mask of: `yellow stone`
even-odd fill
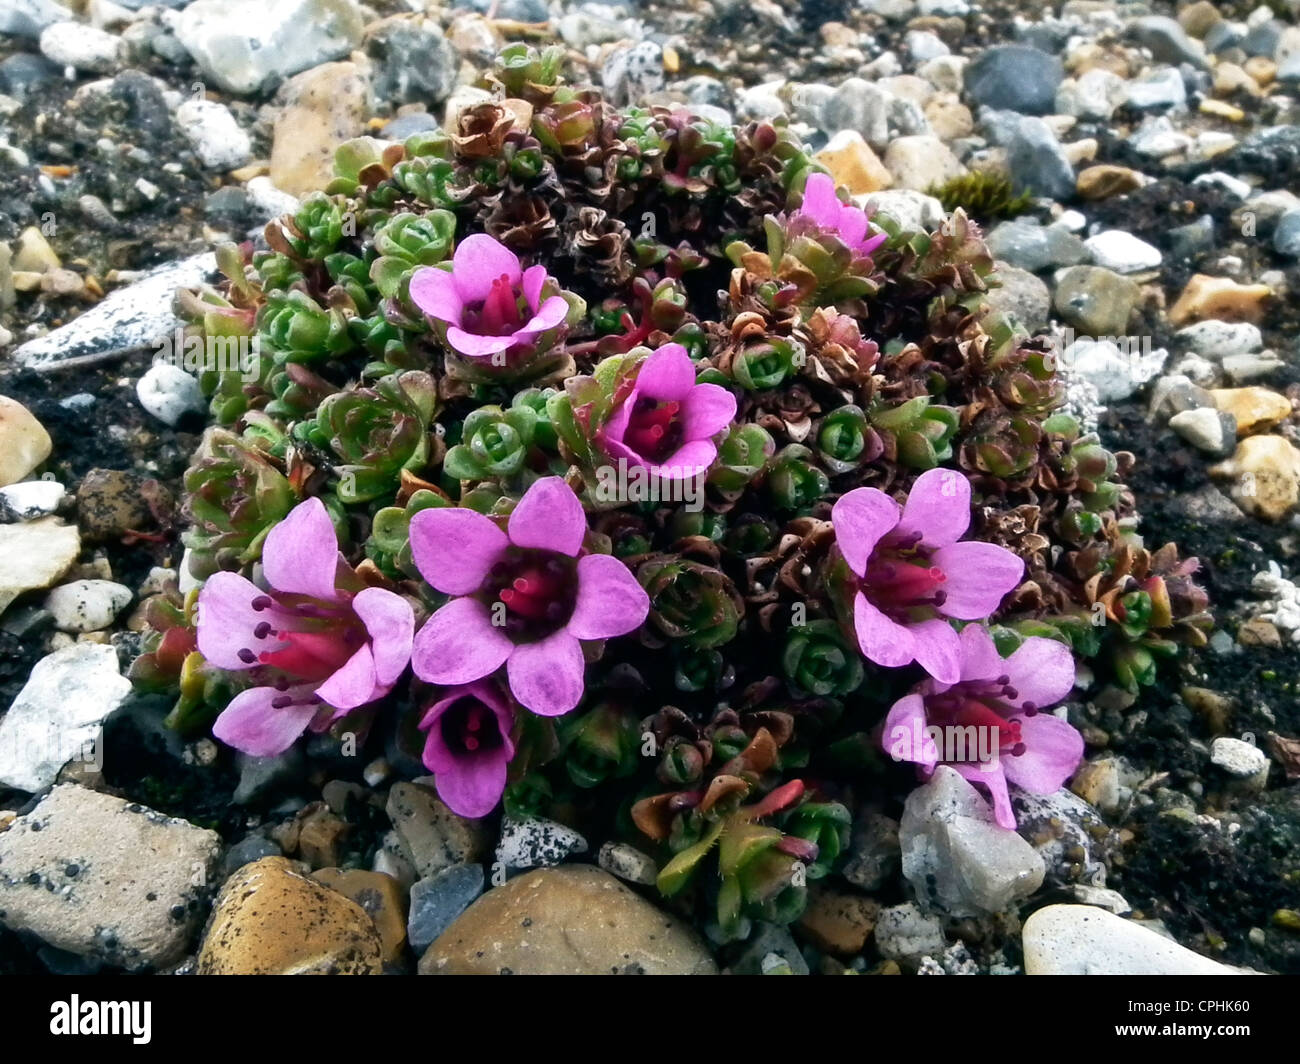
[[[197,970],[200,975],[261,974],[380,974],[382,970],[381,937],[369,915],[357,903],[300,872],[284,857],[267,857],[242,867],[226,882],[215,903],[213,916],[198,956]]]
[[[680,70],[681,62],[679,54],[673,46],[665,46],[662,51],[662,55],[663,67],[666,73],[675,74]]]
[[[51,455],[52,441],[45,428],[20,402],[0,394],[0,488],[24,479]]]
[[[1199,107],[1201,113],[1223,118],[1235,122],[1243,121],[1246,116],[1243,110],[1227,102],[1207,97],[1202,100]]]
[[[861,952],[874,929],[880,909],[880,903],[865,896],[831,888],[816,886],[809,889],[808,904],[797,925],[817,947],[826,952],[847,957]]]
[[[1265,56],[1254,56],[1247,59],[1243,66],[1243,71],[1256,81],[1260,87],[1266,88],[1275,81],[1277,72],[1277,65],[1273,59]]]
[[[1209,468],[1210,475],[1229,482],[1229,494],[1241,509],[1248,514],[1271,521],[1281,520],[1300,503],[1300,451],[1284,438],[1276,435],[1257,435],[1241,440],[1231,458]]]
[[[356,903],[370,916],[380,936],[385,963],[395,964],[400,961],[407,939],[407,897],[400,884],[391,876],[385,873],[356,869],[343,869],[331,867],[313,872],[312,877]]]
[[[1100,200],[1132,191],[1142,186],[1143,180],[1141,173],[1126,167],[1110,164],[1102,164],[1088,167],[1079,173],[1076,184],[1079,195],[1086,200]]]
[[[332,179],[334,154],[342,143],[361,134],[369,114],[368,83],[354,62],[335,62],[323,64],[289,79],[283,91],[287,102],[274,124],[270,165],[271,182],[281,190],[300,197],[324,188]]]
[[[1283,396],[1265,387],[1252,386],[1230,389],[1214,389],[1209,392],[1217,409],[1232,414],[1236,419],[1238,435],[1244,436],[1273,427],[1290,416],[1292,412],[1291,403]]]
[[[1198,321],[1211,319],[1235,322],[1258,322],[1263,316],[1266,304],[1272,295],[1271,288],[1262,284],[1240,284],[1228,278],[1196,274],[1188,282],[1179,298],[1169,312],[1170,323],[1176,327]]]
[[[1240,66],[1230,62],[1219,62],[1214,69],[1212,85],[1215,93],[1222,96],[1230,95],[1239,90],[1255,97],[1262,96],[1262,91],[1259,82]]]
[[[890,188],[893,182],[891,175],[879,158],[856,131],[845,131],[836,135],[826,147],[816,155],[816,161],[826,167],[837,185],[844,186],[852,196]]]
[[[19,236],[12,260],[12,269],[17,272],[42,273],[61,266],[61,261],[37,226],[29,226]]]
[[[970,135],[974,128],[974,120],[970,110],[955,93],[944,93],[935,96],[924,107],[924,113],[935,134],[945,141],[949,141]]]

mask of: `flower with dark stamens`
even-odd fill
[[[341,558],[333,525],[321,501],[313,497],[295,507],[267,536],[261,553],[267,591],[235,572],[217,572],[204,583],[198,601],[197,646],[206,660],[220,669],[246,672],[259,684],[236,695],[214,724],[213,734],[229,745],[254,756],[270,756],[285,751],[306,730],[323,731],[336,719],[387,694],[405,669],[413,646],[414,614],[408,601],[384,588],[366,587]]]
[[[791,215],[791,221],[809,222],[836,235],[856,256],[868,256],[889,238],[884,232],[868,237],[869,221],[866,212],[855,206],[841,202],[838,198],[834,179],[827,174],[813,173],[806,180],[801,207]]]
[[[484,360],[534,346],[542,335],[563,325],[570,306],[560,294],[542,298],[543,289],[550,280],[545,267],[537,264],[524,271],[516,254],[487,234],[475,234],[460,242],[454,253],[450,271],[430,266],[416,271],[409,282],[410,298],[424,313],[442,325],[448,346],[467,358]]]
[[[1009,658],[1000,657],[990,634],[980,625],[968,625],[959,636],[960,661],[956,682],[948,685],[929,678],[893,705],[886,719],[881,744],[898,758],[915,762],[927,780],[939,764],[947,764],[972,783],[989,789],[997,823],[1012,830],[1016,825],[1008,791],[1009,783],[1036,794],[1054,794],[1077,768],[1085,748],[1081,734],[1066,721],[1041,711],[1063,700],[1075,684],[1075,663],[1068,646],[1050,639],[1029,636]],[[936,726],[940,735],[962,730],[961,743],[917,739]],[[982,728],[987,742],[977,741]],[[991,756],[982,761],[980,750]]]
[[[423,715],[418,727],[428,733],[422,756],[423,763],[435,777],[435,786],[441,799],[458,815],[473,818],[485,816],[496,806],[504,790],[509,762],[515,753],[511,737],[514,715],[507,699],[493,682],[481,680],[448,689]]]
[[[983,620],[996,610],[1003,597],[1020,583],[1025,563],[1013,552],[994,544],[975,541],[957,542],[969,526],[971,487],[965,476],[953,470],[933,469],[916,478],[904,507],[876,488],[858,488],[839,498],[832,510],[837,546],[858,581],[853,603],[853,621],[862,654],[879,665],[897,668],[915,660],[939,682],[954,683],[960,666],[959,637],[945,619]]]
[[[521,705],[543,716],[556,716],[572,711],[583,695],[585,665],[581,640],[603,640],[632,631],[646,619],[650,599],[621,560],[602,554],[580,555],[587,526],[581,502],[560,477],[542,477],[529,488],[510,515],[505,532],[485,515],[463,507],[423,510],[412,518],[410,529],[412,553],[417,568],[434,589],[456,597],[434,613],[415,638],[412,663],[418,677],[440,685],[470,684],[505,666],[510,690]]]

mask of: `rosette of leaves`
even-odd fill
[[[400,196],[399,190],[388,182],[395,168],[406,156],[405,146],[375,138],[364,136],[343,142],[336,151],[333,162],[334,176],[323,192],[330,196],[340,195],[364,199],[368,205],[377,208],[393,207]]]
[[[778,818],[779,827],[788,835],[803,839],[816,848],[816,856],[807,862],[806,876],[810,880],[820,879],[831,873],[848,846],[852,819],[848,810],[840,803],[809,798]]]
[[[338,307],[324,308],[302,289],[295,288],[287,291],[269,293],[266,302],[259,315],[258,333],[262,349],[273,357],[278,365],[290,362],[312,364],[330,360],[351,350],[354,345],[345,313]]]
[[[769,495],[777,509],[791,511],[804,511],[822,499],[829,490],[829,480],[826,473],[815,463],[813,453],[809,448],[799,444],[789,444],[774,456],[768,464],[766,483]]]
[[[312,419],[294,426],[295,437],[337,457],[333,470],[338,479],[335,491],[340,501],[348,505],[395,495],[402,470],[418,471],[430,457],[429,429],[439,405],[435,379],[420,370],[382,377],[373,387],[352,387],[325,398]]]
[[[818,461],[834,476],[848,473],[877,458],[883,452],[884,446],[879,436],[871,426],[863,410],[856,405],[847,404],[826,415],[817,426],[815,437]]]
[[[485,80],[491,85],[499,86],[505,97],[525,100],[535,108],[546,106],[563,82],[562,74],[565,52],[563,46],[553,45],[539,50],[525,43],[513,43],[501,50]]]
[[[655,556],[641,563],[636,572],[637,579],[650,597],[649,621],[653,629],[668,640],[679,641],[700,649],[708,649],[720,646],[735,637],[744,612],[743,600],[729,577],[718,568],[679,556]]]
[[[365,543],[366,556],[391,578],[421,581],[422,577],[413,561],[410,545],[410,523],[415,514],[425,509],[447,507],[455,505],[451,500],[437,491],[425,487],[413,490],[405,500],[378,510],[372,519],[370,534]]]
[[[322,260],[329,254],[335,251],[346,235],[355,235],[356,218],[348,213],[346,199],[340,196],[331,196],[319,191],[310,194],[303,200],[295,213],[268,226],[268,240],[273,249],[289,254],[298,261]]]
[[[515,477],[522,472],[533,449],[539,417],[531,406],[521,403],[506,409],[493,405],[482,406],[471,412],[463,423],[460,442],[448,450],[443,462],[443,473],[462,482]]]
[[[742,240],[734,242],[725,248],[728,258],[736,265],[764,280],[770,279],[793,287],[797,303],[816,308],[825,306],[852,312],[879,291],[884,276],[870,255],[862,255],[847,245],[835,234],[824,230],[811,220],[796,214],[782,220],[770,216],[763,221],[768,250],[760,254]]]
[[[613,779],[627,778],[637,770],[640,754],[641,735],[635,715],[623,707],[611,702],[602,702],[590,710],[566,715],[557,722],[557,736],[562,748],[565,769],[571,782],[579,788],[589,789]]]
[[[801,625],[792,626],[787,633],[782,658],[782,668],[792,691],[797,695],[828,696],[841,697],[858,689],[864,677],[862,658],[856,647],[849,645],[838,625],[831,620],[813,620]]]
[[[767,431],[756,423],[732,425],[718,448],[718,459],[707,475],[707,484],[726,500],[734,502],[746,488],[762,474],[775,452],[775,442]]]
[[[919,472],[934,468],[952,458],[952,440],[959,426],[959,414],[951,408],[934,404],[929,396],[919,396],[893,406],[883,403],[873,406],[868,415],[869,424],[882,440],[884,458]]]
[[[191,551],[190,572],[201,580],[219,570],[237,569],[260,558],[262,543],[269,532],[299,500],[279,464],[255,439],[246,439],[225,428],[208,428],[184,476],[184,511],[192,523],[181,539]]]
[[[377,257],[369,267],[369,276],[382,296],[392,298],[404,292],[412,273],[419,267],[434,265],[445,260],[451,248],[456,229],[456,217],[447,210],[438,209],[421,214],[402,212],[395,214],[375,231],[373,241]]]

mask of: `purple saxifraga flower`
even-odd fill
[[[884,232],[868,237],[869,221],[866,212],[856,206],[844,204],[837,198],[835,181],[828,174],[812,173],[806,180],[801,207],[791,215],[791,221],[805,220],[813,223],[820,228],[834,233],[857,256],[868,256],[889,238]]]
[[[1050,794],[1058,790],[1077,768],[1085,747],[1080,733],[1066,721],[1042,711],[1066,698],[1075,683],[1075,665],[1069,648],[1053,640],[1030,636],[1010,657],[1001,658],[987,629],[971,624],[958,636],[961,656],[957,681],[949,685],[929,678],[893,705],[885,721],[882,743],[897,758],[915,762],[927,780],[938,764],[947,764],[972,783],[989,789],[997,823],[1008,829],[1016,827],[1008,791],[1009,782],[1035,794]],[[962,731],[958,744],[944,740],[956,730]],[[988,751],[992,757],[977,757],[977,748]],[[976,743],[976,735],[992,741]]]
[[[465,508],[427,509],[412,518],[410,534],[413,559],[424,578],[434,589],[456,597],[436,611],[416,636],[412,658],[414,672],[426,681],[441,685],[464,685],[485,678],[504,665],[511,693],[522,706],[542,716],[557,716],[574,709],[583,695],[585,663],[581,641],[611,638],[635,630],[648,616],[649,598],[622,561],[602,553],[580,556],[587,525],[581,502],[560,477],[542,477],[529,488],[510,515],[505,532],[487,516]]]
[[[455,249],[450,271],[428,266],[413,273],[409,287],[411,299],[424,313],[445,326],[447,343],[458,353],[472,359],[487,359],[533,345],[543,333],[562,325],[569,311],[568,303],[558,294],[542,299],[543,288],[548,279],[546,268],[537,264],[524,271],[516,254],[487,234],[475,234],[461,241]]]
[[[383,697],[400,677],[410,658],[414,626],[413,609],[403,597],[382,588],[366,587],[341,558],[333,525],[320,499],[311,498],[297,505],[267,536],[262,551],[262,570],[270,590],[263,590],[236,572],[217,572],[204,583],[198,599],[197,647],[207,661],[224,670],[248,672],[259,684],[238,694],[216,720],[212,731],[218,739],[246,753],[265,757],[285,751],[308,727],[320,732],[346,713]]]
[[[612,457],[625,459],[628,464],[642,466],[662,480],[690,480],[709,468],[718,455],[714,438],[730,424],[738,406],[732,393],[720,385],[696,383],[695,368],[684,346],[672,342],[657,349],[641,363],[632,390],[616,408],[599,433],[598,442]]]
[[[997,608],[1005,594],[1018,585],[1025,565],[1015,553],[994,544],[976,541],[958,542],[970,522],[970,484],[962,474],[953,470],[933,469],[916,478],[904,507],[876,488],[856,488],[838,499],[832,510],[837,546],[858,581],[852,607],[854,624],[861,652],[872,661],[885,667],[899,667],[915,660],[939,682],[954,683],[961,667],[958,635],[944,618],[984,620]]]
[[[515,752],[511,737],[513,712],[505,696],[492,681],[481,680],[445,690],[423,715],[418,727],[428,732],[422,758],[424,764],[435,776],[435,785],[441,799],[458,815],[471,818],[483,817],[495,808],[504,790],[508,765]]]

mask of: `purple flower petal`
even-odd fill
[[[968,624],[960,633],[962,663],[960,680],[964,681],[969,680],[990,680],[1010,672],[1005,660],[999,655],[995,644],[987,629],[977,624]]]
[[[409,291],[412,302],[426,315],[449,324],[459,324],[462,319],[464,307],[451,272],[433,267],[425,267],[418,270],[412,275],[409,285]]]
[[[585,516],[581,502],[561,477],[551,476],[538,479],[526,492],[508,518],[508,531],[510,540],[515,546],[555,551],[575,558],[581,548],[587,528]]]
[[[834,180],[828,174],[812,173],[806,179],[801,206],[797,213],[809,218],[824,228],[836,229],[842,205],[838,199]]]
[[[684,346],[676,343],[669,343],[660,347],[647,357],[640,367],[637,376],[637,388],[640,393],[660,401],[681,401],[687,399],[695,385],[696,376],[694,364]]]
[[[898,524],[899,533],[905,535],[921,533],[923,545],[933,548],[943,547],[955,543],[968,530],[971,514],[970,505],[971,491],[969,482],[963,474],[954,470],[936,468],[921,474],[911,487]]]
[[[865,657],[879,665],[892,668],[904,666],[915,659],[915,643],[910,630],[892,620],[870,603],[860,591],[854,599],[854,625],[860,648]]]
[[[213,735],[226,744],[253,756],[273,756],[287,750],[307,728],[317,711],[317,705],[305,700],[306,689],[301,688],[283,692],[271,687],[257,687],[242,692],[235,696],[213,724]],[[303,699],[283,708],[273,708],[272,703],[286,695]]]
[[[269,599],[265,592],[237,573],[217,572],[206,581],[200,591],[198,603],[197,646],[203,657],[218,668],[229,670],[245,670],[255,665],[240,658],[240,650],[250,650],[256,654],[283,646],[274,634],[257,640],[253,633],[259,623],[269,621],[274,625],[283,612],[274,607],[258,611],[253,608],[253,601]]]
[[[558,326],[565,320],[569,312],[569,304],[559,295],[546,299],[533,315],[515,334],[517,341],[521,343],[530,342],[542,333]]]
[[[1031,717],[1020,717],[1021,739],[1025,746],[1024,753],[1019,756],[1002,755],[1001,762],[1006,778],[1023,789],[1038,794],[1051,794],[1058,790],[1077,768],[1083,755],[1084,742],[1080,733],[1068,722],[1046,713],[1041,713]]]
[[[909,625],[915,648],[915,659],[935,680],[945,684],[955,684],[961,676],[961,643],[958,634],[947,622],[940,619],[932,619]]]
[[[717,447],[709,440],[696,440],[685,444],[661,463],[647,461],[639,456],[634,456],[636,464],[644,465],[651,472],[666,480],[675,481],[692,479],[711,467],[717,456]]]
[[[900,512],[897,502],[876,488],[857,488],[843,495],[832,507],[832,516],[837,544],[851,570],[859,576],[864,576],[870,555],[879,541],[897,525]]]
[[[381,693],[377,682],[374,658],[369,643],[362,645],[346,662],[317,688],[316,694],[322,701],[340,710],[350,710],[375,700]]]
[[[570,633],[580,639],[603,639],[618,636],[634,630],[646,619],[649,609],[649,597],[627,567],[619,560],[609,555],[593,554],[581,559],[578,564],[578,588],[575,607],[566,627]]]
[[[1005,773],[1005,768],[1008,759],[1001,759],[992,766],[976,763],[965,763],[950,766],[971,783],[987,789],[993,804],[995,820],[1000,826],[1009,830],[1015,830],[1016,822],[1011,806]]]
[[[539,308],[541,293],[548,277],[547,269],[541,265],[535,265],[523,271],[521,285],[521,289],[531,313],[535,314]]]
[[[465,304],[483,302],[491,291],[493,283],[504,274],[512,287],[518,287],[523,277],[518,257],[502,244],[487,234],[474,234],[461,241],[454,251],[452,274],[455,280],[457,291]]]
[[[509,545],[509,538],[491,519],[471,509],[458,507],[425,509],[416,513],[410,521],[410,541],[413,561],[422,576],[436,590],[453,595],[464,595],[478,590],[492,566]]]
[[[1004,596],[1020,584],[1025,562],[1014,553],[998,545],[977,541],[965,541],[940,548],[932,556],[933,561],[945,574],[943,605],[938,607],[941,614],[963,620],[981,620],[990,616],[999,606]]]
[[[489,675],[502,665],[511,654],[513,644],[503,630],[492,625],[487,606],[473,599],[457,598],[443,606],[432,615],[415,636],[412,653],[412,667],[417,676],[428,682],[443,685],[467,684]]]
[[[881,737],[882,745],[891,756],[915,763],[927,770],[933,770],[938,758],[929,755],[937,752],[927,740],[926,731],[928,721],[923,698],[920,694],[914,693],[905,696],[894,703],[887,715]]]
[[[386,691],[397,681],[409,662],[414,635],[414,612],[409,602],[401,596],[385,589],[373,587],[361,590],[353,599],[353,609],[366,627],[373,657],[376,683]]]
[[[572,711],[581,699],[584,689],[585,664],[580,643],[576,637],[564,628],[538,642],[515,647],[507,663],[507,674],[511,691],[518,702],[526,708],[542,716],[557,716]]]
[[[337,599],[336,578],[340,557],[336,533],[323,503],[317,498],[310,498],[294,507],[286,517],[272,528],[265,540],[262,553],[263,573],[270,586],[281,592],[305,595],[328,601]]]
[[[693,387],[684,401],[679,416],[683,437],[689,440],[710,439],[729,426],[736,413],[737,405],[735,396],[727,389],[719,385],[709,384],[698,384]]]
[[[1029,637],[1003,663],[1003,671],[1008,675],[1021,703],[1030,702],[1035,708],[1044,709],[1057,704],[1068,696],[1075,684],[1076,672],[1074,657],[1070,649],[1056,640],[1040,637]]]
[[[470,358],[484,358],[509,349],[516,341],[514,335],[492,336],[484,336],[468,332],[456,324],[447,329],[447,342],[457,352]]]
[[[476,819],[491,813],[501,799],[507,779],[507,768],[510,757],[502,746],[454,760],[447,768],[435,772],[435,787],[441,800],[456,814],[464,818]],[[436,730],[429,735],[426,745],[433,743]]]

